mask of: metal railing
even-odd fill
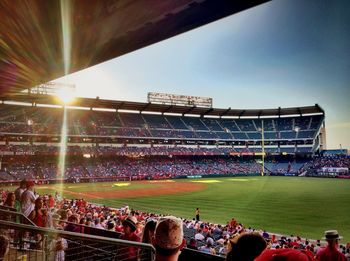
[[[26,224],[34,226],[36,226],[33,222],[24,215],[21,213],[16,211],[16,209],[15,209],[2,206],[0,208],[0,220],[5,221],[9,221],[21,224]]]
[[[68,260],[81,261],[86,261],[100,260],[98,261],[131,260],[139,261],[146,260],[155,260],[155,250],[152,245],[104,237],[64,231],[37,227],[31,225],[15,223],[16,222],[0,220],[0,233],[9,238],[10,242],[10,250],[4,260],[24,260],[28,261],[32,260],[39,261],[53,260],[58,261]]]

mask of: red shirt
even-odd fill
[[[126,251],[126,249],[124,250],[125,252],[119,255],[120,260],[137,260],[137,250],[139,250],[135,247],[128,247]],[[123,234],[120,239],[137,242],[139,242],[142,240],[137,236],[138,235],[134,232],[129,235]]]
[[[340,253],[337,249],[333,247],[328,246],[324,249],[319,251],[319,252],[317,255],[317,260],[322,261],[347,261],[347,259],[344,254]]]
[[[293,249],[265,249],[261,254],[261,255],[256,258],[255,261],[272,261],[276,260],[293,261],[297,260],[300,261],[314,261],[313,255],[310,252],[297,250]]]
[[[55,201],[53,197],[50,197],[49,200],[49,207],[52,208],[54,207],[55,203]]]
[[[46,227],[46,217],[42,214],[39,213],[39,211],[36,211],[36,214],[33,220],[34,223],[39,227]]]

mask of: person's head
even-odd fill
[[[181,250],[182,250],[186,243],[183,232],[183,225],[182,220],[172,216],[166,216],[159,219],[156,225],[155,231],[153,239],[153,245],[155,246],[157,255],[165,257],[169,257],[179,255]]]
[[[127,235],[133,233],[137,228],[136,223],[137,225],[137,219],[133,216],[129,216],[131,217],[128,217],[123,221],[122,226],[123,224],[124,233]]]
[[[2,260],[7,253],[9,248],[9,242],[8,238],[3,235],[0,235],[0,257]]]
[[[42,208],[43,206],[43,201],[42,197],[38,197],[35,201],[35,209],[37,210]]]
[[[338,246],[339,240],[343,237],[339,236],[339,234],[337,230],[327,230],[329,231],[325,231],[325,235],[324,239],[327,241],[328,245],[334,247]]]
[[[78,223],[78,219],[76,215],[72,215],[68,217],[68,222],[74,223],[77,224]]]
[[[260,234],[256,233],[244,233],[239,236],[235,238],[231,241],[231,248],[227,255],[226,260],[229,260],[252,261],[261,254],[262,251],[266,248],[267,244],[263,237]]]
[[[92,219],[90,218],[92,217],[87,217],[86,220],[86,224],[87,226],[91,226]]]
[[[11,192],[9,193],[8,194],[4,203],[5,206],[14,207],[15,199],[15,193]]]
[[[27,190],[33,190],[35,184],[34,181],[28,181],[27,180],[26,185]]]
[[[195,238],[191,238],[188,245],[192,247],[196,247],[197,245],[197,240],[196,242]]]
[[[79,224],[84,225],[85,225],[86,221],[86,218],[84,217],[82,217],[79,222]]]
[[[154,233],[156,225],[156,221],[152,219],[149,219],[146,223],[144,229],[143,228],[142,241],[144,243],[151,243],[152,238],[154,235]]]
[[[113,230],[114,228],[114,223],[112,222],[108,222],[107,225],[107,229],[109,230]]]
[[[212,247],[214,244],[214,240],[210,237],[208,237],[206,241],[206,246],[208,247]]]
[[[21,180],[20,184],[20,188],[25,189],[27,185],[27,183],[26,179],[22,179],[24,180]]]

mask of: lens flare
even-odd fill
[[[57,94],[56,94],[58,97],[65,105],[70,103],[74,101],[74,95],[73,91],[69,90],[65,88],[60,88],[62,89],[57,90]]]
[[[67,134],[68,130],[67,125],[67,109],[68,108],[64,107],[63,112],[63,117],[61,133],[60,151],[59,158],[59,165],[58,172],[57,174],[59,179],[63,180],[65,176],[65,161],[66,157],[67,139]]]
[[[60,1],[61,13],[62,32],[63,46],[63,55],[64,67],[65,75],[66,75],[70,72],[71,56],[71,15],[70,4],[70,0],[62,0]]]
[[[62,45],[63,50],[64,72],[66,76],[70,71],[71,61],[71,19],[70,0],[60,0],[61,13],[62,33],[63,44]],[[66,151],[67,147],[67,135],[68,131],[67,122],[67,109],[65,105],[72,101],[74,97],[73,93],[68,90],[63,88],[57,94],[61,101],[65,104],[63,110],[63,117],[61,133],[61,138],[58,171],[57,175],[62,181],[60,185],[62,194],[63,181],[65,174]]]

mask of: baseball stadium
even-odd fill
[[[98,81],[91,83],[98,96],[75,95],[79,87],[60,78],[98,65],[112,59],[124,59],[141,49],[157,45],[192,30],[272,4],[268,1],[221,1],[209,0],[153,1],[151,9],[145,1],[81,1],[57,0],[49,1],[28,0],[21,2],[1,1],[0,7],[0,126],[0,260],[212,260],[272,260],[350,260],[350,172],[350,158],[347,148],[328,149],[328,131],[334,131],[334,109],[320,103],[275,107],[265,101],[255,102],[251,108],[227,108],[220,98],[226,94],[217,87],[209,89],[213,97],[202,95],[198,96],[162,91],[143,90],[144,101],[123,98],[117,91],[105,94]],[[265,90],[268,95],[273,95],[273,91]],[[83,94],[89,91],[86,84]]]

